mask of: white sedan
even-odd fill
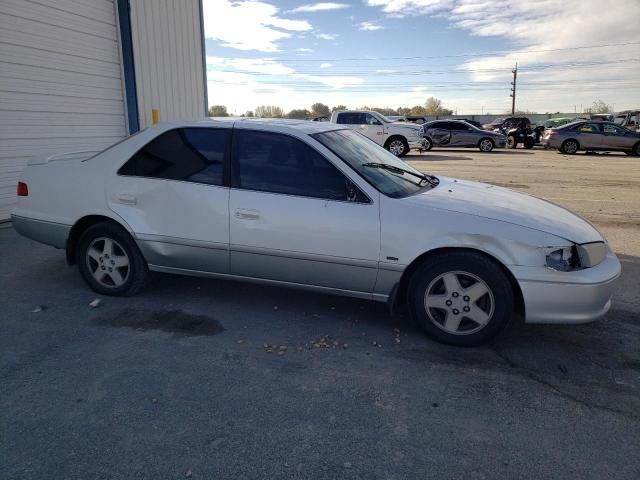
[[[155,125],[91,157],[76,153],[31,159],[18,186],[19,201],[11,217],[18,233],[66,251],[68,263],[77,265],[88,286],[102,295],[133,295],[146,284],[150,271],[254,281],[386,302],[392,307],[405,302],[418,324],[435,339],[457,345],[475,345],[492,337],[518,312],[531,323],[577,323],[593,321],[608,311],[621,265],[601,234],[586,220],[552,203],[499,187],[421,173],[361,135],[334,123],[248,120],[202,121]]]

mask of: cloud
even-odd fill
[[[351,6],[343,3],[325,2],[319,2],[321,3],[308,4],[297,7],[289,11],[289,13],[310,13],[324,11],[338,10],[348,8]]]
[[[315,36],[320,39],[325,40],[334,40],[338,38],[340,36],[337,34],[332,34],[320,33],[316,33]]]
[[[308,48],[297,48],[295,51],[299,53],[311,53],[315,50]]]
[[[422,15],[432,13],[447,7],[451,7],[455,0],[365,0],[366,5],[373,7],[382,7],[383,12],[395,17],[403,17],[411,15]]]
[[[278,8],[268,3],[251,0],[235,2],[227,0],[208,0],[203,2],[203,19],[205,34],[205,38],[220,41],[222,46],[242,50],[255,50],[265,52],[275,52],[280,51],[278,41],[291,37],[291,32],[303,32],[312,30],[311,24],[305,20],[295,20],[285,19],[278,16]]]
[[[379,30],[384,29],[384,27],[374,22],[365,21],[363,22],[362,22],[357,25],[358,29],[358,30],[367,31],[375,31]]]
[[[320,64],[320,68],[329,68],[333,66],[333,64],[326,62]]]

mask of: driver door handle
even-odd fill
[[[252,220],[258,220],[260,217],[260,213],[258,210],[250,209],[246,209],[238,208],[240,209],[236,209],[235,214],[236,217],[241,219]]]
[[[138,202],[135,196],[131,194],[125,193],[121,193],[116,195],[115,200],[119,203],[129,205],[134,205]]]

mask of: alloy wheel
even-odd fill
[[[483,139],[480,143],[480,150],[484,152],[489,152],[493,149],[493,145],[490,139]]]
[[[461,271],[451,271],[440,274],[431,281],[426,290],[424,300],[424,306],[430,321],[439,328],[450,334],[459,335],[469,335],[479,331],[489,324],[493,316],[495,305],[494,296],[489,286],[480,278],[472,273]]]
[[[104,237],[100,237],[93,240],[86,251],[86,263],[89,270],[95,280],[102,286],[108,288],[117,288],[123,285],[128,279],[130,270],[130,260],[124,248],[117,242],[110,238]]]
[[[397,156],[399,156],[403,154],[405,150],[405,146],[403,142],[400,140],[394,140],[390,142],[389,147],[389,151],[393,154]]]

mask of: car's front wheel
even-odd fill
[[[407,142],[404,138],[400,137],[391,137],[387,142],[385,146],[387,150],[396,156],[399,157],[406,155],[409,151],[409,146]]]
[[[506,147],[509,149],[515,149],[517,146],[517,141],[515,135],[509,135],[507,138]]]
[[[441,254],[429,260],[416,270],[409,284],[408,295],[409,306],[413,317],[428,335],[441,342],[461,346],[473,346],[485,342],[497,334],[508,322],[514,314],[514,295],[509,279],[497,263],[481,254],[467,251]]]
[[[431,150],[433,146],[433,143],[431,139],[427,137],[425,137],[424,148],[427,151]]]
[[[110,223],[99,223],[88,228],[81,236],[76,253],[76,260],[81,274],[87,284],[97,293],[114,296],[131,296],[141,290],[147,282],[149,276],[147,264],[130,235],[125,230],[118,226]]]
[[[639,142],[633,147],[632,154],[636,156],[640,156],[640,142]]]
[[[484,139],[481,139],[478,145],[479,150],[482,152],[490,152],[492,151],[494,147],[494,143],[491,139],[487,138],[482,138]]]

